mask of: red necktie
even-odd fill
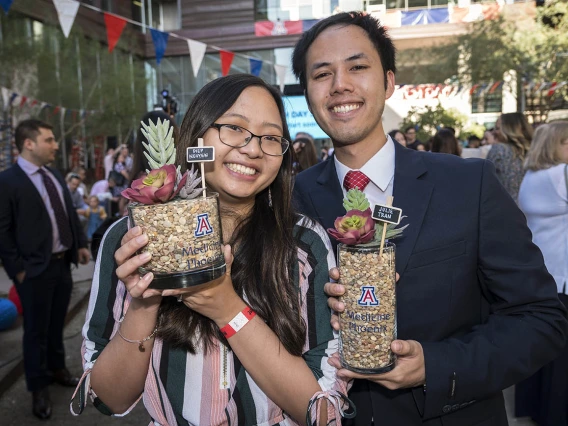
[[[362,192],[371,180],[363,173],[364,172],[351,170],[345,176],[343,185],[347,191],[354,188],[358,188]]]
[[[62,245],[68,248],[72,248],[73,240],[72,231],[60,196],[54,183],[44,170],[40,168],[38,171],[41,175],[50,200],[51,206],[54,212],[56,223],[58,228],[60,241]]]

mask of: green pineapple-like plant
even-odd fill
[[[157,125],[150,121],[150,126],[142,122],[142,133],[149,142],[142,142],[145,149],[144,154],[147,159],[149,164],[152,169],[158,169],[168,164],[175,164],[176,151],[174,143],[173,132],[174,128],[170,124],[169,120],[165,120],[158,119]],[[151,172],[147,169],[147,173]]]
[[[346,211],[355,210],[366,211],[370,206],[370,205],[364,193],[358,189],[355,188],[348,191],[345,198],[344,197],[343,205]]]

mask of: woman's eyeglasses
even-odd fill
[[[244,128],[236,125],[228,124],[219,124],[215,123],[210,126],[219,131],[219,139],[226,145],[237,148],[244,147],[255,137],[259,138],[260,147],[263,153],[272,156],[283,156],[289,148],[290,142],[282,136],[272,135],[256,135]]]

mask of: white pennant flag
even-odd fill
[[[190,53],[191,60],[194,76],[197,77],[198,72],[204,56],[206,49],[206,44],[198,41],[192,40],[187,40]]]
[[[8,104],[10,100],[10,93],[9,89],[8,89],[4,87],[1,88],[3,104],[4,109],[5,111],[8,107]]]
[[[277,75],[281,93],[283,93],[284,92],[285,80],[287,70],[287,66],[282,65],[274,64],[274,68]]]
[[[66,38],[68,37],[72,26],[76,17],[80,3],[74,0],[53,0],[53,2],[57,11],[60,24],[62,28],[64,34]]]

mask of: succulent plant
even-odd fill
[[[370,205],[364,193],[358,189],[355,188],[348,191],[344,199],[343,204],[344,207],[347,212],[351,210],[355,210],[364,211],[368,209]]]
[[[169,120],[163,120],[159,119],[155,125],[151,120],[149,126],[142,121],[142,133],[146,138],[148,142],[142,142],[145,149],[144,154],[147,159],[149,164],[152,169],[158,169],[168,164],[175,164],[176,151],[174,143],[173,132],[174,128],[170,124]],[[147,169],[145,173],[151,173]]]
[[[187,172],[187,177],[186,181],[184,185],[181,189],[179,193],[179,197],[186,199],[192,199],[198,197],[202,193],[202,189],[197,187],[201,184],[201,178],[198,174],[197,170],[194,170],[194,166],[192,163],[191,169]]]
[[[385,240],[388,240],[396,238],[402,235],[403,231],[410,225],[408,224],[400,228],[394,228],[398,225],[379,221],[376,221],[375,226],[375,234],[373,239],[371,242],[364,244],[360,244],[363,246],[375,245],[380,242],[382,238],[383,228],[386,224],[387,230],[385,236]],[[404,215],[401,219],[405,217]]]

